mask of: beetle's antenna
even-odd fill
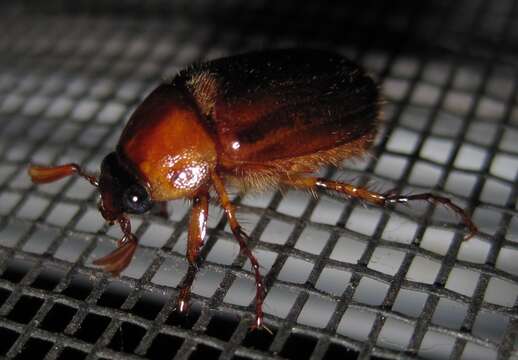
[[[123,233],[123,237],[118,241],[117,248],[109,254],[99,259],[93,261],[93,264],[101,267],[106,271],[111,273],[112,275],[117,276],[128,266],[132,259],[138,244],[137,238],[131,233],[131,224],[129,218],[122,214],[116,221],[118,222]]]
[[[99,185],[97,178],[93,175],[86,173],[82,169],[79,165],[74,163],[73,163],[52,167],[47,167],[32,165],[29,166],[28,171],[32,181],[37,184],[54,182],[63,178],[69,176],[76,174],[84,178],[91,183],[94,187],[98,187]]]

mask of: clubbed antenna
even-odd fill
[[[93,186],[98,187],[98,181],[96,177],[92,175],[85,173],[80,166],[74,163],[62,165],[59,166],[49,167],[29,165],[28,172],[33,182],[38,184],[54,182],[63,178],[69,176],[76,174],[84,178],[92,184]]]

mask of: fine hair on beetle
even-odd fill
[[[208,203],[215,200],[224,211],[233,236],[238,241],[241,251],[250,261],[256,284],[254,328],[264,328],[263,307],[266,291],[258,262],[247,244],[249,239],[236,217],[236,209],[228,194],[228,185],[242,189],[261,190],[284,187],[316,192],[323,191],[361,200],[365,205],[390,206],[420,200],[443,205],[458,214],[468,230],[466,240],[478,232],[467,213],[448,198],[430,193],[400,195],[394,190],[382,193],[369,188],[313,175],[322,167],[338,165],[366,154],[373,143],[379,124],[381,102],[378,86],[361,67],[339,54],[329,51],[310,49],[282,49],[252,52],[195,64],[188,67],[168,82],[161,84],[145,98],[132,114],[115,149],[103,159],[99,177],[88,174],[75,163],[48,167],[31,165],[28,171],[34,183],[47,183],[75,174],[87,179],[100,192],[99,211],[107,222],[120,225],[123,235],[114,251],[93,263],[116,276],[127,267],[133,256],[139,240],[132,232],[129,214],[141,214],[150,210],[154,204],[161,204],[161,215],[167,217],[166,201],[183,198],[192,200],[186,256],[189,265],[187,273],[179,287],[177,309],[184,312],[188,307],[192,285],[199,267],[199,252],[207,231]]]

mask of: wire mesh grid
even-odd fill
[[[196,358],[245,359],[288,358],[430,358],[501,359],[518,358],[518,220],[516,207],[518,164],[518,127],[516,40],[518,32],[516,1],[467,1],[452,2],[366,1],[345,4],[280,2],[197,2],[193,3],[77,2],[72,9],[65,2],[3,6],[0,42],[0,295],[0,353],[9,358],[86,359]],[[323,195],[316,199],[299,192],[236,195],[240,215],[261,265],[268,291],[265,307],[267,324],[275,334],[248,331],[253,315],[254,282],[250,267],[232,239],[220,210],[211,206],[208,237],[201,253],[204,265],[193,287],[192,311],[185,315],[175,312],[176,287],[186,273],[185,250],[189,204],[179,201],[170,203],[170,220],[149,214],[131,219],[141,244],[131,266],[117,279],[92,266],[92,260],[109,252],[120,233],[104,224],[96,208],[97,193],[78,178],[36,188],[26,176],[27,163],[55,164],[75,161],[96,172],[103,156],[112,150],[129,112],[164,77],[175,73],[190,62],[254,49],[293,46],[328,46],[362,63],[380,82],[386,99],[383,128],[371,156],[339,170],[324,170],[326,176],[349,179],[403,192],[429,189],[451,196],[471,213],[482,232],[469,242],[462,242],[464,230],[450,213],[424,203],[411,208],[377,209]]]

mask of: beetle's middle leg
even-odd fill
[[[372,191],[365,187],[361,187],[349,184],[323,178],[309,177],[291,177],[293,178],[283,180],[283,183],[301,189],[319,189],[338,192],[352,198],[356,198],[371,204],[381,206],[388,206],[402,203],[405,204],[411,201],[422,200],[434,203],[439,203],[453,211],[460,217],[469,231],[465,236],[465,240],[473,237],[478,231],[476,226],[465,211],[446,197],[439,196],[429,193],[425,193],[409,195],[401,195],[392,190],[385,193],[379,193]]]
[[[208,215],[208,209],[209,197],[208,193],[204,193],[195,197],[194,196],[189,225],[187,251],[186,255],[189,265],[187,273],[180,287],[180,292],[177,301],[178,311],[183,312],[187,309],[190,298],[192,284],[198,271],[198,254],[203,244],[203,240],[206,234],[206,230]]]
[[[266,328],[263,323],[263,312],[262,307],[266,294],[263,279],[259,269],[259,263],[248,246],[247,242],[249,238],[236,219],[235,208],[230,200],[226,191],[222,180],[217,174],[213,174],[212,178],[215,189],[219,197],[220,203],[225,212],[232,232],[239,244],[241,252],[250,260],[252,268],[254,272],[256,285],[255,309],[256,313],[255,323],[252,328]]]

